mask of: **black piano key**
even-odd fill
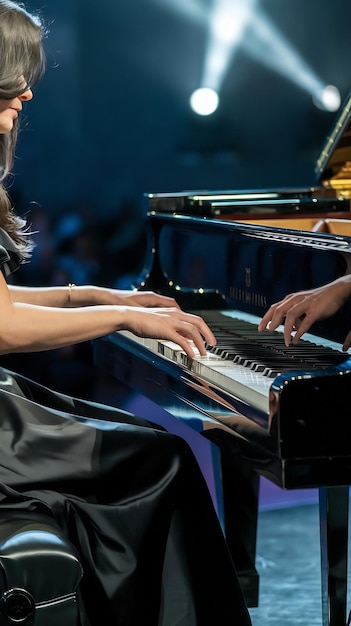
[[[345,355],[328,347],[316,345],[309,341],[302,341],[296,345],[285,346],[283,334],[273,333],[258,333],[257,328],[248,322],[235,320],[235,325],[232,319],[218,325],[215,321],[207,320],[217,339],[217,344],[213,347],[208,347],[208,351],[226,360],[267,377],[272,378],[285,371],[322,369],[344,360]]]

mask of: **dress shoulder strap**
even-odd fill
[[[21,253],[16,244],[8,234],[0,227],[0,269],[4,275],[6,277],[16,270],[17,270],[23,258]]]

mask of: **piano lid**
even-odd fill
[[[292,187],[268,189],[198,190],[192,190],[169,193],[146,193],[147,212],[182,214],[211,217],[229,214],[253,214],[258,215],[281,214],[317,214],[327,212],[334,214],[346,212],[349,216],[351,193],[351,91],[340,109],[315,164],[316,178],[310,187]]]
[[[316,163],[315,169],[318,180],[323,187],[334,189],[336,197],[351,198],[351,92],[345,100],[329,133]]]

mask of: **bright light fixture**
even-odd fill
[[[219,98],[218,94],[214,89],[210,88],[203,87],[195,90],[190,97],[190,101],[191,107],[195,113],[199,115],[206,116],[210,115],[214,113],[218,107],[219,102]]]
[[[323,110],[331,112],[337,111],[339,109],[341,102],[341,98],[339,90],[335,86],[331,85],[327,85],[322,89],[314,96],[313,100],[316,106]]]

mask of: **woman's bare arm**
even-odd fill
[[[150,291],[124,290],[120,290],[89,285],[81,286],[72,285],[53,287],[30,287],[14,286],[10,285],[9,289],[12,301],[43,306],[62,307],[76,307],[101,304],[114,305],[134,306],[157,307],[174,307],[179,308],[175,300],[172,298],[160,295]]]
[[[178,308],[128,306],[108,304],[68,308],[61,308],[57,306],[45,306],[27,301],[21,302],[14,299],[14,292],[18,298],[21,290],[9,288],[0,273],[0,307],[1,313],[0,336],[0,353],[42,351],[88,340],[120,330],[128,330],[138,336],[170,340],[179,345],[192,359],[195,355],[191,344],[193,341],[200,354],[205,355],[204,341],[215,345],[215,338],[205,322],[198,316],[185,313]]]

